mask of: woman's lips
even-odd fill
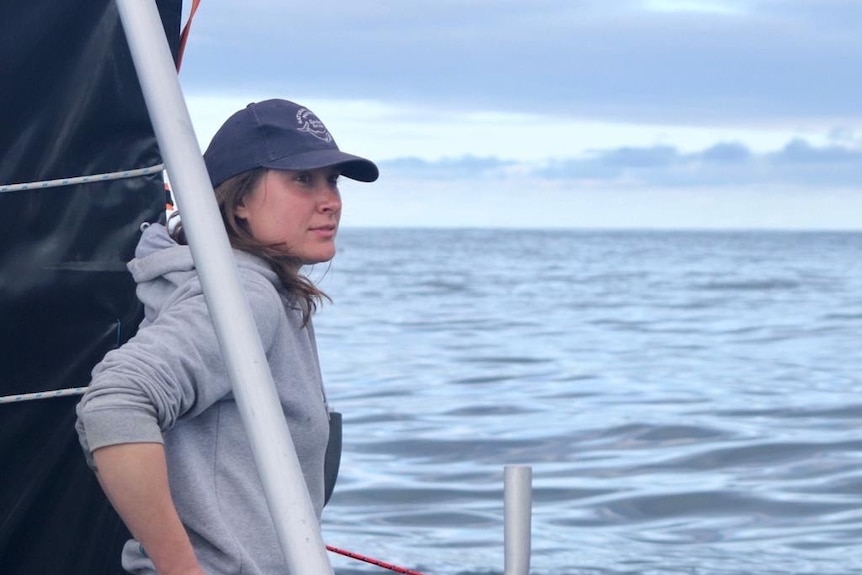
[[[327,237],[332,237],[336,234],[337,228],[335,225],[329,224],[327,225],[310,228],[310,231],[319,236],[329,238]]]

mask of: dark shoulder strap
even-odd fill
[[[331,411],[329,414],[329,425],[330,429],[329,438],[325,455],[324,470],[324,481],[325,491],[324,506],[329,501],[333,493],[337,479],[340,463],[342,447],[342,415],[338,412]]]

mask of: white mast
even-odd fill
[[[505,467],[504,474],[504,575],[528,575],[530,566],[531,541],[532,499],[531,491],[532,471],[531,466],[514,465]]]
[[[154,0],[117,0],[117,5],[149,113],[173,189],[182,207],[183,223],[232,384],[235,398],[250,441],[268,505],[286,561],[286,572],[305,575],[332,575],[332,570],[290,435],[248,302],[242,289],[227,237],[182,93],[173,60]]]

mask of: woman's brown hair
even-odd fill
[[[231,177],[216,187],[214,191],[229,240],[233,248],[259,257],[265,261],[278,276],[286,292],[291,299],[299,303],[303,313],[303,323],[306,324],[324,298],[330,299],[320,290],[307,278],[299,273],[302,263],[298,258],[285,254],[274,246],[260,243],[249,231],[245,221],[236,217],[235,210],[260,181],[267,170],[263,167]],[[180,221],[174,226],[169,226],[173,238],[180,244],[188,244]]]

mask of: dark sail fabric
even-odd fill
[[[59,187],[2,191],[4,185],[95,175],[158,166],[161,160],[114,0],[29,0],[4,2],[0,15],[0,140],[0,399],[0,437],[0,571],[3,575],[120,574],[119,553],[127,533],[86,466],[73,428],[77,396],[10,402],[12,396],[87,386],[91,369],[107,351],[123,343],[135,332],[141,312],[125,263],[131,258],[143,222],[163,219],[165,195],[161,174]],[[166,35],[176,56],[181,14],[181,0],[157,0]]]

